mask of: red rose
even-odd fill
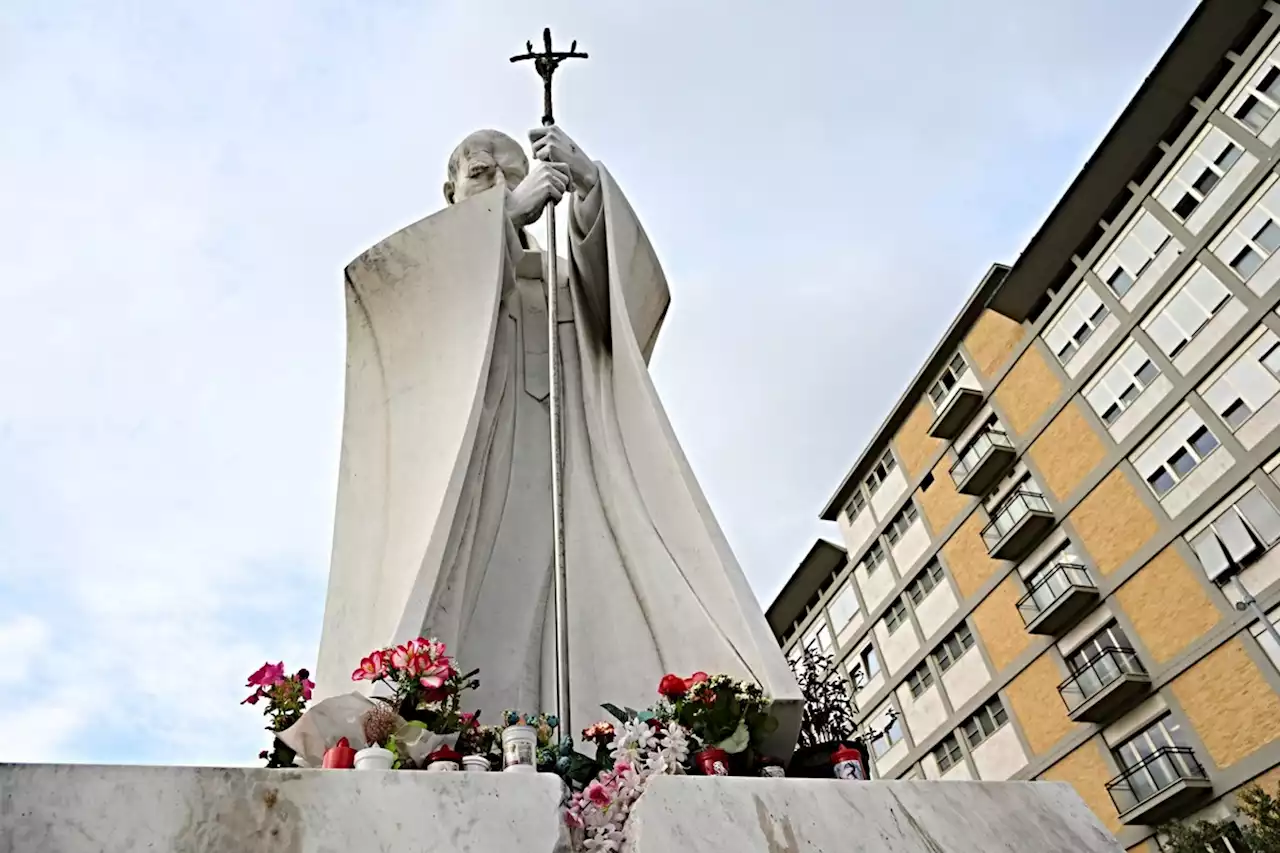
[[[709,677],[707,673],[700,671],[694,673],[689,679],[684,680],[685,691],[691,690],[693,686],[701,682],[708,681]]]
[[[674,674],[669,673],[663,676],[658,687],[659,694],[669,699],[677,699],[682,698],[686,693],[688,688],[686,680]]]

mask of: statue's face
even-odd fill
[[[516,140],[496,131],[479,131],[467,137],[455,150],[450,159],[450,179],[444,185],[445,199],[452,205],[493,187],[502,182],[513,189],[528,174],[528,159]]]

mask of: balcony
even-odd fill
[[[978,496],[985,495],[1004,475],[1013,464],[1016,455],[1012,442],[1003,431],[986,429],[964,451],[950,469],[950,475],[959,493]]]
[[[1043,495],[1033,492],[1021,490],[1011,493],[991,515],[991,520],[981,534],[990,555],[996,559],[1017,561],[1031,551],[1055,525],[1055,519]]]
[[[1151,680],[1132,648],[1107,647],[1086,662],[1085,666],[1058,686],[1058,690],[1067,708],[1070,719],[1077,722],[1103,723],[1120,716],[1151,691]]]
[[[951,440],[957,436],[982,406],[983,396],[982,391],[957,385],[950,393],[936,408],[936,416],[929,430],[930,435],[936,438]]]
[[[1167,746],[1157,750],[1137,765],[1127,769],[1105,785],[1123,824],[1155,826],[1175,818],[1183,817],[1195,806],[1211,794],[1212,784],[1191,748]]]
[[[1030,588],[1029,592],[1018,601],[1017,606],[1029,633],[1056,636],[1071,627],[1096,604],[1099,598],[1099,591],[1090,578],[1086,569],[1081,565],[1063,562],[1055,565]]]

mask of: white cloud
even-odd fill
[[[563,70],[556,89],[562,123],[619,176],[663,257],[675,300],[654,364],[656,381],[693,464],[759,594],[767,600],[822,528],[813,516],[989,261],[1011,258],[1192,6],[1148,0],[1051,6],[996,0],[935,9],[932,17],[877,3],[703,4],[493,3],[192,2],[52,0],[18,9],[0,34],[0,92],[14,121],[0,138],[0,233],[5,234],[5,311],[0,314],[0,713],[0,730],[32,734],[0,742],[0,759],[250,762],[264,741],[258,709],[240,706],[242,679],[265,659],[303,667],[314,659],[327,568],[340,428],[343,351],[342,266],[370,243],[438,207],[445,155],[473,127],[535,124],[541,106],[533,72],[505,61],[547,23],[594,58]],[[75,678],[56,689],[29,668],[30,648],[45,645],[76,662]]]

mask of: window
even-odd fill
[[[1096,268],[1097,273],[1117,298],[1122,298],[1131,290],[1136,280],[1145,273],[1162,250],[1174,242],[1170,233],[1154,216],[1147,212],[1143,212],[1135,218],[1133,223],[1111,252]]]
[[[854,520],[866,505],[866,499],[860,488],[855,488],[851,497],[845,508],[846,515],[850,521]]]
[[[830,600],[828,604],[828,614],[837,633],[844,629],[860,611],[859,603],[851,583],[847,580],[841,584],[839,589]]]
[[[1256,333],[1208,386],[1201,391],[1201,396],[1234,432],[1247,423],[1254,413],[1266,406],[1280,391],[1280,380],[1276,372],[1280,365],[1280,338],[1264,327]]]
[[[906,681],[912,696],[916,699],[934,684],[934,680],[932,672],[926,663],[922,663],[914,670],[909,674]]]
[[[860,668],[867,680],[874,678],[880,673],[880,665],[878,660],[878,656],[873,645],[869,645],[859,654],[860,662]]]
[[[861,564],[867,576],[869,577],[885,562],[885,553],[878,541],[873,541],[863,558]]]
[[[953,732],[942,740],[933,750],[933,755],[937,763],[940,773],[944,773],[963,760],[963,755],[959,740]]]
[[[868,494],[873,495],[879,487],[896,468],[896,463],[890,450],[886,450],[885,454],[872,470],[866,479]]]
[[[1044,336],[1046,341],[1062,364],[1067,364],[1107,317],[1110,312],[1092,288],[1084,287],[1067,305],[1049,327]]]
[[[913,502],[909,500],[901,511],[891,522],[886,531],[886,536],[891,546],[898,543],[910,527],[918,518],[918,512]]]
[[[1245,244],[1228,263],[1243,280],[1247,281],[1280,246],[1280,226],[1273,220],[1268,220],[1250,236],[1245,236]]]
[[[1190,277],[1173,295],[1144,322],[1143,327],[1163,352],[1171,358],[1175,358],[1195,336],[1232,298],[1227,288],[1203,266],[1197,265]]]
[[[1194,149],[1190,151],[1156,194],[1158,199],[1180,220],[1186,221],[1242,156],[1243,150],[1222,131],[1211,126]]]
[[[986,703],[972,716],[962,724],[962,731],[971,749],[975,748],[987,739],[1009,720],[1000,698],[996,696]]]
[[[829,654],[834,646],[830,631],[820,613],[814,624],[802,639],[802,647],[806,650],[813,648],[821,654]]]
[[[1245,96],[1231,112],[1231,115],[1247,128],[1255,135],[1259,135],[1280,108],[1280,69],[1273,65],[1268,65],[1261,75],[1247,85]]]
[[[1101,667],[1114,669],[1115,665],[1106,660],[1099,660],[1106,657],[1103,653],[1112,649],[1127,650],[1131,649],[1131,644],[1124,632],[1115,622],[1111,621],[1087,640],[1077,649],[1065,658],[1068,669],[1074,674],[1085,674],[1090,675]]]
[[[1200,424],[1187,438],[1182,445],[1176,447],[1164,462],[1145,475],[1147,481],[1157,496],[1164,496],[1179,482],[1183,480],[1215,449],[1219,446],[1218,440],[1206,426]]]
[[[885,622],[888,633],[892,634],[902,625],[907,621],[908,617],[907,607],[901,598],[894,601],[887,611],[885,618]]]
[[[1172,749],[1188,747],[1180,725],[1166,715],[1116,748],[1114,752],[1117,762],[1126,775],[1134,800],[1138,803],[1144,802],[1169,787],[1181,778],[1203,776],[1203,771],[1191,755],[1167,752]]]
[[[957,353],[952,359],[939,377],[929,389],[928,395],[935,409],[939,409],[950,393],[968,371],[967,365],[961,354]]]
[[[961,624],[956,630],[942,641],[932,654],[941,672],[946,672],[968,649],[972,648],[975,643],[973,636],[967,625]]]
[[[1261,362],[1273,375],[1280,379],[1280,345],[1276,345],[1268,349],[1261,358]]]
[[[881,758],[895,745],[903,740],[903,734],[900,719],[894,714],[892,720],[885,718],[884,729],[872,740],[872,750],[877,758]]]
[[[1093,409],[1106,424],[1113,425],[1162,372],[1137,342],[1131,342],[1113,363],[1102,371],[1099,376],[1085,392],[1085,396]]]
[[[944,573],[939,563],[935,560],[931,560],[916,578],[908,587],[907,593],[912,602],[917,605],[921,603],[925,597],[943,581]]]
[[[1231,560],[1240,568],[1251,564],[1280,540],[1280,513],[1255,485],[1238,500],[1212,520],[1206,529],[1191,538],[1191,545],[1210,579],[1219,579],[1228,569]]]

